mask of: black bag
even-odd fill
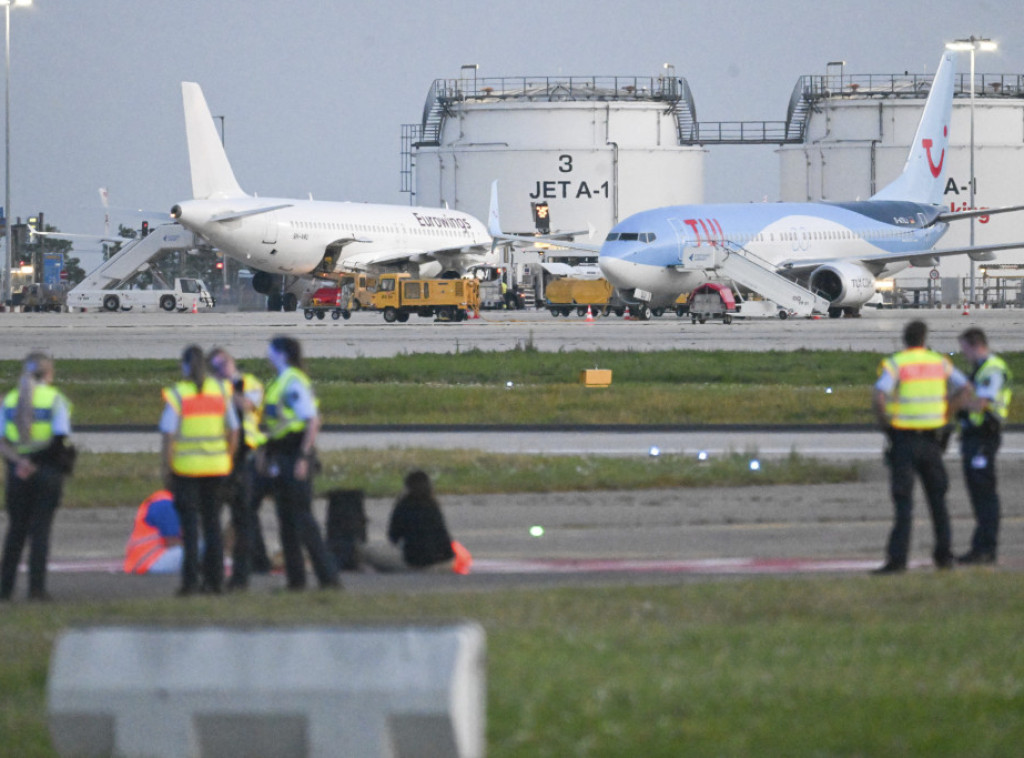
[[[327,493],[328,503],[326,525],[326,544],[328,549],[334,556],[341,570],[357,570],[359,566],[359,553],[358,546],[367,542],[367,519],[364,506],[365,493],[361,490],[332,490]]]

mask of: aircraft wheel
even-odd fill
[[[170,295],[163,295],[160,299],[159,304],[162,310],[169,312],[175,311],[176,303],[174,296]]]
[[[284,293],[282,300],[282,306],[284,311],[292,312],[298,309],[298,297],[293,293]]]
[[[835,319],[840,318],[843,314],[843,309],[839,307],[832,307],[828,309],[828,314],[829,318]]]
[[[388,323],[393,323],[397,320],[398,316],[398,311],[394,308],[389,306],[384,309],[383,316],[384,320]]]
[[[108,311],[116,311],[119,309],[120,303],[118,296],[113,294],[103,297],[103,308]]]

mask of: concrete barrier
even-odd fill
[[[391,758],[456,756],[474,758],[485,755],[485,642],[483,629],[474,623],[448,626],[278,629],[96,627],[67,631],[59,638],[51,662],[48,690],[49,727],[56,751],[66,758],[105,756],[161,758],[201,757],[206,758],[385,756]]]

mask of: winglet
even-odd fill
[[[194,199],[237,197],[245,196],[234,175],[200,86],[192,82],[181,82],[193,194]]]
[[[946,159],[948,155],[949,133],[956,65],[953,52],[945,51],[933,80],[917,131],[902,172],[896,179],[873,196],[871,200],[898,200],[934,204],[940,204],[945,189]]]
[[[488,232],[492,238],[499,238],[504,236],[501,230],[498,206],[498,180],[492,181],[491,190],[490,204],[488,216]]]

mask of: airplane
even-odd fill
[[[877,278],[888,277],[909,266],[934,266],[941,256],[967,254],[976,260],[991,260],[995,251],[1023,248],[1024,242],[933,250],[951,221],[1024,209],[1024,206],[951,212],[942,205],[955,73],[954,52],[945,52],[942,57],[902,174],[866,201],[834,202],[715,204],[663,207],[634,214],[614,226],[599,249],[599,268],[610,283],[648,319],[653,309],[670,307],[680,293],[688,292],[706,281],[732,280],[801,315],[825,311],[832,317],[857,315],[861,307],[875,295]]]
[[[244,193],[236,179],[199,84],[183,81],[182,88],[193,198],[173,205],[170,218],[254,271],[253,288],[266,295],[278,285],[278,275],[291,282],[304,277],[336,279],[349,272],[432,265],[444,277],[458,276],[473,264],[497,262],[485,225],[471,215],[455,210],[408,206],[258,197]]]

